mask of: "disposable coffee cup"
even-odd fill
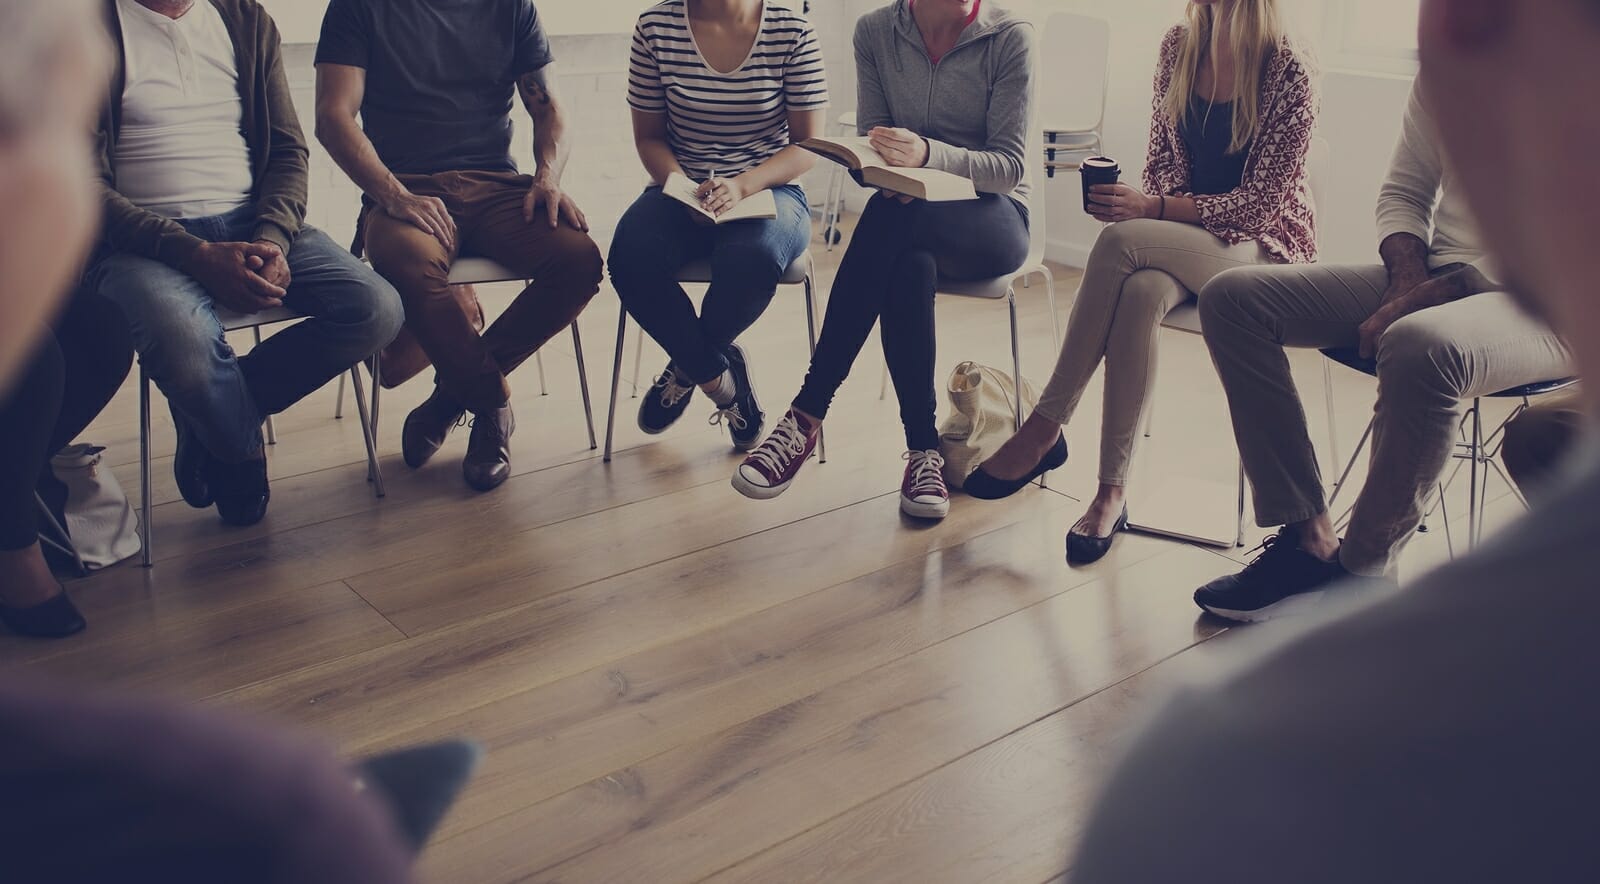
[[[1120,178],[1120,168],[1117,161],[1109,157],[1097,156],[1085,159],[1081,164],[1080,171],[1082,177],[1084,212],[1090,212],[1093,204],[1090,199],[1091,188],[1097,185],[1116,184]]]

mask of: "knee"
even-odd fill
[[[402,327],[405,319],[405,313],[399,293],[386,281],[375,274],[366,287],[368,295],[366,309],[357,323],[359,334],[370,354],[386,346],[395,339]]]
[[[1254,268],[1240,267],[1226,270],[1211,279],[1197,295],[1197,304],[1203,332],[1209,339],[1222,325],[1236,325],[1245,316],[1244,305],[1253,299]]]
[[[233,360],[235,354],[219,331],[215,336],[199,333],[195,326],[173,325],[151,336],[140,355],[141,364],[169,398],[183,399],[204,396],[212,383],[218,367]]]
[[[930,251],[911,249],[903,252],[895,258],[892,277],[895,282],[889,286],[889,301],[897,301],[902,303],[932,301],[935,296],[938,274],[937,259]]]
[[[598,246],[588,235],[574,230],[566,230],[564,234],[555,240],[553,248],[554,258],[547,263],[543,273],[545,281],[554,283],[567,294],[586,303],[598,291],[603,277],[605,263]]]
[[[1152,227],[1166,223],[1147,219],[1134,219],[1107,225],[1103,228],[1091,251],[1090,262],[1110,262],[1114,265],[1131,264],[1131,257],[1136,250],[1151,241]]]
[[[415,250],[406,248],[404,242],[389,243],[380,241],[369,242],[368,255],[373,269],[407,297],[430,293],[445,293],[449,287],[450,257],[441,249]]]
[[[1377,355],[1380,390],[1401,388],[1438,394],[1453,399],[1459,398],[1467,369],[1466,350],[1421,312],[1402,318],[1390,326],[1379,341]]]
[[[786,268],[785,263],[775,250],[760,243],[750,242],[738,242],[721,245],[714,253],[713,273],[754,289],[766,290],[775,288]]]
[[[682,264],[681,259],[648,233],[625,232],[620,230],[612,242],[606,262],[613,285],[624,300],[639,289],[674,277]]]

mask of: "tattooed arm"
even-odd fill
[[[537,214],[542,214],[553,229],[562,219],[581,232],[589,229],[586,219],[571,198],[562,192],[560,182],[571,148],[570,140],[566,136],[565,112],[555,90],[552,64],[522,75],[517,82],[518,92],[534,124],[534,156],[536,164],[532,185],[524,203],[524,218],[531,223]]]

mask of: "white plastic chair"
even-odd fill
[[[153,502],[151,489],[151,383],[141,360],[139,372],[140,406],[140,460],[142,563],[144,567],[151,567],[153,551]],[[373,411],[369,412],[358,364],[352,366],[347,373],[353,386],[367,454],[370,481],[376,498],[383,498],[386,493],[383,478],[376,454],[375,428],[376,388],[374,392]],[[215,313],[225,332],[251,330],[257,345],[261,340],[261,327],[304,319],[304,315],[286,307],[279,307],[253,314],[240,314],[218,308]],[[275,433],[270,416],[266,423],[268,444],[275,444]]]
[[[1047,18],[1039,45],[1042,56],[1038,124],[1043,127],[1046,176],[1052,179],[1057,171],[1078,169],[1082,158],[1104,153],[1103,134],[1109,79],[1110,25],[1105,19],[1058,11]],[[1068,158],[1058,159],[1058,154],[1065,154]]]

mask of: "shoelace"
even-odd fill
[[[770,475],[781,476],[793,459],[805,455],[808,438],[792,415],[786,415],[762,444],[747,457],[749,461],[762,468]]]
[[[915,495],[925,493],[942,495],[948,492],[941,473],[945,460],[937,450],[909,451],[902,458],[910,462],[911,480],[911,493]]]
[[[674,407],[687,395],[692,391],[693,387],[680,384],[674,371],[668,370],[654,380],[654,385],[661,387],[660,401],[663,407],[670,408]]]
[[[1260,552],[1246,565],[1246,570],[1257,569],[1276,545],[1281,541],[1281,535],[1276,534],[1265,537],[1259,545],[1250,551],[1250,553]]]
[[[727,407],[717,410],[710,416],[708,423],[713,426],[719,426],[725,423],[732,431],[744,431],[748,425],[748,421],[743,415],[739,404],[735,402]]]

